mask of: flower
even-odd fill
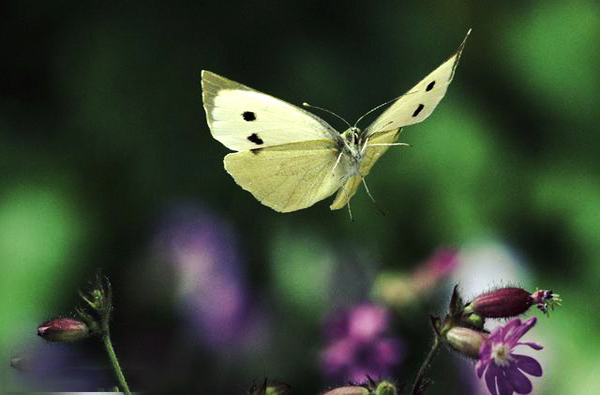
[[[416,283],[418,288],[422,291],[433,288],[440,280],[446,277],[455,270],[459,263],[459,255],[458,250],[447,248],[443,248],[435,251],[433,255],[412,274],[412,281]]]
[[[381,376],[390,374],[393,368],[401,362],[401,343],[399,339],[384,335],[389,326],[389,313],[384,307],[372,304],[360,304],[338,315],[331,320],[326,327],[326,333],[329,338],[328,344],[321,355],[322,364],[326,375],[345,381],[351,381],[356,382],[364,380],[369,376]]]
[[[48,341],[65,343],[78,341],[87,338],[89,334],[88,326],[85,323],[75,319],[69,318],[59,318],[47,321],[39,325],[37,331],[39,336]]]
[[[373,295],[387,304],[399,309],[401,309],[414,302],[423,295],[434,288],[443,279],[449,276],[458,266],[460,262],[458,250],[445,248],[436,250],[426,261],[422,263],[411,273],[407,274],[395,272],[381,272],[377,278],[373,287]]]
[[[536,289],[536,291],[531,294],[532,303],[536,304],[537,308],[545,314],[548,315],[549,309],[553,310],[555,306],[561,306],[562,300],[559,295],[555,293],[551,290],[544,290]]]
[[[541,345],[531,342],[519,342],[520,338],[536,324],[536,316],[524,322],[517,318],[512,320],[505,325],[497,328],[492,332],[482,346],[479,355],[480,359],[476,366],[476,373],[480,379],[485,372],[486,386],[492,395],[529,394],[532,390],[532,383],[523,372],[539,378],[542,374],[542,367],[533,357],[513,353],[515,346],[526,345],[536,350],[542,349]]]
[[[235,230],[225,221],[207,209],[193,205],[181,205],[174,208],[166,216],[156,243],[166,260],[174,269],[179,305],[193,332],[200,336],[205,344],[217,351],[223,348],[236,347],[253,341],[262,329],[261,313],[254,305],[244,280],[243,259],[240,253]]]

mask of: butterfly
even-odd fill
[[[324,120],[301,108],[205,70],[202,71],[202,97],[209,127],[214,138],[235,152],[225,155],[224,164],[226,170],[242,188],[248,191],[263,204],[279,212],[291,212],[309,207],[337,192],[330,210],[342,209],[355,194],[362,181],[369,196],[371,196],[364,180],[379,157],[394,145],[407,145],[396,141],[403,127],[421,122],[429,116],[444,96],[453,77],[467,39],[470,29],[457,51],[448,59],[406,93],[398,98],[363,131],[355,125],[340,133]]]

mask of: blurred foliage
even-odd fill
[[[600,344],[595,335],[600,326],[592,304],[600,278],[600,161],[600,116],[594,99],[600,90],[600,8],[595,0],[502,2],[321,2],[317,1],[261,2],[64,2],[11,1],[0,4],[0,45],[4,56],[0,66],[0,260],[4,273],[0,278],[0,355],[4,362],[25,346],[42,342],[34,336],[36,324],[56,315],[72,313],[77,292],[99,267],[111,277],[115,290],[114,339],[134,389],[212,389],[214,393],[239,394],[266,375],[290,384],[298,394],[316,393],[332,383],[324,383],[319,372],[320,325],[325,315],[338,306],[365,300],[376,271],[383,268],[409,272],[441,245],[462,248],[483,239],[508,245],[528,268],[532,278],[519,281],[557,290],[563,297],[565,306],[535,328],[548,342],[543,394],[588,393],[598,387]],[[210,136],[201,104],[200,70],[208,69],[295,104],[307,101],[327,108],[351,120],[410,87],[450,55],[470,27],[474,28],[447,96],[427,122],[405,129],[400,139],[413,147],[392,149],[377,164],[366,181],[386,214],[381,216],[362,190],[352,201],[355,222],[350,221],[346,211],[329,212],[329,199],[301,212],[279,214],[262,205],[235,184],[221,166],[227,150]],[[261,343],[217,354],[201,344],[203,334],[182,330],[183,317],[165,302],[162,261],[153,256],[152,243],[166,212],[182,203],[200,205],[231,225],[238,237],[246,283],[268,316],[269,335]],[[397,374],[401,381],[411,380],[430,340],[427,313],[446,302],[439,292],[398,318],[397,332],[408,340],[407,360]],[[464,377],[450,362],[453,357],[443,353],[430,394],[440,394],[453,387],[459,394]],[[495,282],[515,281],[498,268]],[[13,370],[1,374],[12,382]],[[465,275],[478,276],[477,268]]]

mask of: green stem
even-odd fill
[[[411,395],[418,395],[422,385],[424,379],[431,366],[432,361],[439,350],[441,343],[437,334],[436,333],[433,345],[420,368],[415,380],[412,390]]]
[[[131,395],[131,393],[128,386],[119,363],[115,352],[111,342],[109,333],[108,332],[103,336],[103,341],[107,351],[109,358],[111,362],[116,375],[120,386],[123,390],[126,395]]]

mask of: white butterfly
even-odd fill
[[[202,71],[203,101],[208,123],[214,138],[229,148],[237,152],[226,155],[224,159],[225,168],[242,188],[250,192],[262,203],[279,212],[289,212],[309,207],[338,191],[330,208],[334,210],[344,207],[356,192],[358,187],[379,157],[392,145],[406,145],[396,142],[402,127],[420,122],[429,116],[444,96],[453,76],[466,41],[470,33],[470,29],[458,50],[445,62],[397,100],[363,131],[353,125],[341,134],[320,118],[298,107],[205,70]]]

